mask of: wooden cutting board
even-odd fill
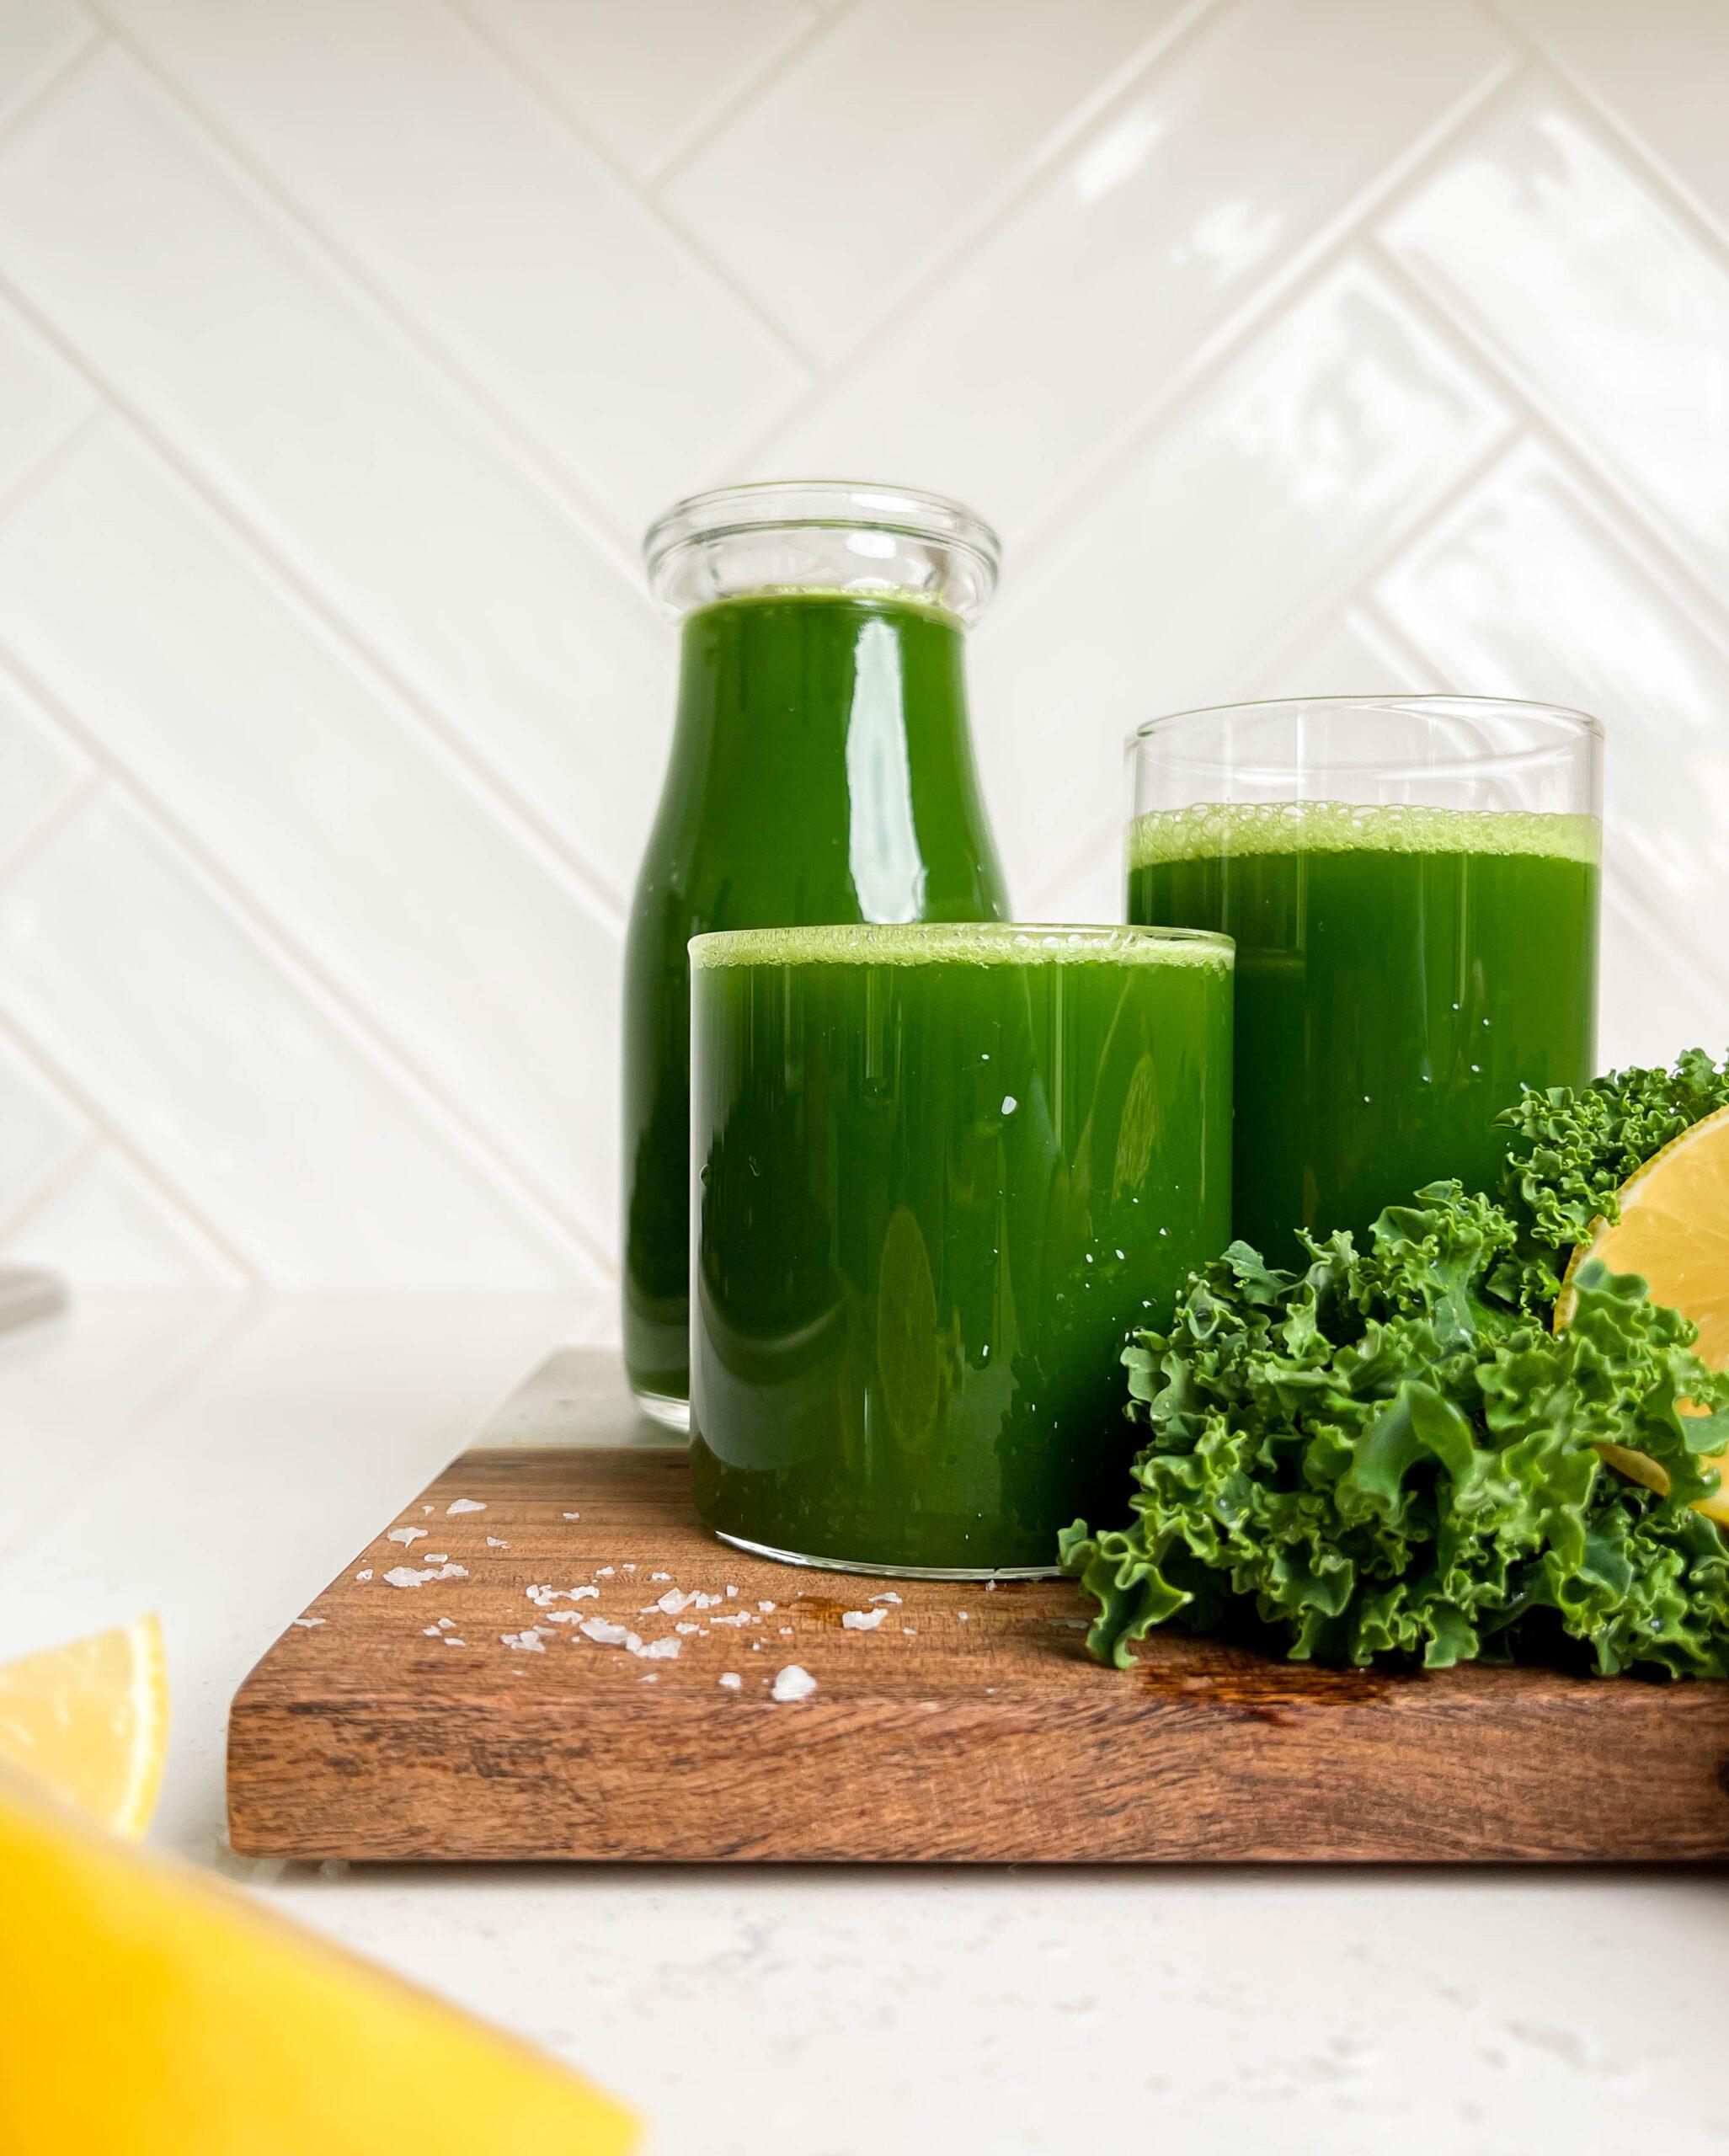
[[[746,1558],[707,1537],[689,1511],[686,1459],[637,1422],[610,1357],[555,1357],[491,1432],[401,1513],[269,1652],[237,1695],[229,1729],[229,1833],[240,1854],[295,1859],[998,1861],[1702,1860],[1729,1857],[1729,1684],[1571,1678],[1543,1671],[1473,1668],[1413,1676],[1316,1672],[1173,1635],[1149,1645],[1132,1673],[1102,1669],[1084,1653],[1082,1602],[1067,1582],[958,1586],[809,1572]]]

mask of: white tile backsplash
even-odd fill
[[[81,423],[99,409],[99,400],[86,379],[56,355],[45,339],[14,310],[0,305],[0,509],[39,466],[61,447]]]
[[[974,499],[1015,547],[1033,542],[1053,508],[1107,484],[1121,441],[1254,300],[1310,258],[1315,246],[1419,137],[1501,72],[1506,47],[1469,0],[1426,0],[1421,9],[1361,0],[1244,0],[1215,10],[1162,61],[1150,67],[926,297],[771,444],[773,462],[787,469],[853,469],[873,463]],[[1338,51],[1355,48],[1362,72],[1339,67]]]
[[[89,45],[93,35],[91,22],[74,0],[8,0],[0,11],[0,125],[10,119]]]
[[[752,84],[820,19],[818,7],[792,0],[725,0],[723,6],[694,0],[460,0],[468,17],[515,61],[526,79],[606,147],[634,176],[647,180],[748,93]]]
[[[95,1128],[15,1043],[0,1033],[0,1231],[13,1229],[24,1208],[44,1193],[49,1184],[95,1142]]]
[[[51,1266],[87,1286],[123,1285],[162,1289],[242,1285],[248,1272],[200,1229],[172,1199],[113,1147],[105,1147],[64,1181],[23,1219],[8,1240],[8,1255],[28,1262]]]
[[[170,470],[117,421],[87,439],[0,530],[0,637],[98,749],[366,1019],[382,1030],[445,1099],[579,1230],[611,1206],[617,1102],[612,1061],[594,1057],[589,1011],[612,1008],[619,994],[617,940],[553,858],[480,790],[388,686],[367,676]]]
[[[804,378],[782,344],[638,194],[611,171],[441,0],[106,0],[109,12],[330,243],[412,318],[417,334],[484,388],[605,517],[616,520],[629,541],[657,509],[773,416]]]
[[[672,179],[666,196],[674,210],[790,334],[830,361],[839,359],[980,212],[1186,12],[1180,0],[1092,0],[1075,8],[1030,0],[856,0],[825,38],[813,43]]]
[[[0,664],[0,873],[47,821],[61,810],[92,775],[90,762],[23,685]],[[4,542],[5,526],[0,522],[0,544]]]
[[[485,418],[256,196],[242,169],[125,57],[110,54],[81,68],[54,108],[0,146],[0,268],[223,507],[253,531],[484,765],[540,814],[616,894],[626,885],[651,803],[667,728],[664,643],[633,574],[596,547]]]
[[[491,1182],[413,1091],[395,1078],[294,971],[260,947],[142,815],[111,794],[94,799],[34,851],[0,889],[0,995],[45,1054],[137,1150],[148,1155],[214,1232],[259,1276],[295,1288],[319,1283],[446,1286],[470,1278],[527,1288],[587,1271],[580,1248],[566,1245]]]
[[[1572,440],[1600,458],[1621,486],[1670,526],[1677,542],[1705,573],[1721,580],[1729,564],[1729,264],[1615,156],[1568,103],[1547,89],[1522,88],[1388,220],[1385,243],[1458,323],[1503,361]]]
[[[12,0],[0,10],[0,1246],[97,1281],[562,1284],[577,1303],[602,1289],[614,1243],[619,926],[670,735],[674,643],[643,593],[635,534],[666,498],[720,478],[845,469],[958,490],[1004,529],[1007,574],[974,657],[978,748],[1017,897],[1047,916],[1115,913],[1122,733],[1159,707],[1241,695],[1430,686],[1556,696],[1601,711],[1611,729],[1604,1060],[1729,1039],[1729,158],[1720,116],[1729,31],[1700,0]]]

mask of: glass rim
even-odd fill
[[[782,526],[871,530],[947,545],[972,555],[994,584],[1001,566],[1001,542],[994,528],[962,502],[947,495],[908,485],[850,479],[798,478],[745,483],[707,489],[676,501],[649,525],[643,542],[643,556],[651,579],[668,559],[688,546]]]
[[[1126,958],[1130,952],[1175,952],[1235,965],[1235,939],[1220,931],[1155,924],[993,921],[973,922],[833,923],[708,931],[689,938],[686,947],[693,968],[821,963],[868,963],[873,956],[891,963],[890,953],[925,949],[963,963],[980,947],[1012,956],[1023,951],[1029,958],[1081,956],[1091,951]]]
[[[1580,709],[1542,700],[1460,693],[1415,691],[1291,696],[1240,701],[1171,711],[1144,722],[1125,738],[1124,755],[1129,760],[1164,730],[1189,722],[1242,714],[1292,712],[1302,710],[1398,713],[1438,718],[1497,712],[1539,721],[1554,728],[1555,741],[1498,755],[1460,755],[1422,767],[1425,774],[1449,768],[1483,771],[1515,769],[1553,755],[1566,744],[1582,741],[1600,747],[1605,734],[1601,719]],[[1283,763],[1257,767],[1267,771],[1298,768],[1294,757]],[[1402,766],[1386,768],[1395,776]]]

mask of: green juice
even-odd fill
[[[963,629],[952,616],[917,599],[805,591],[757,594],[712,604],[690,615],[683,627],[678,712],[666,785],[643,861],[627,935],[624,1014],[624,1348],[636,1390],[670,1404],[686,1398],[689,1253],[689,938],[709,930],[829,922],[990,920],[1006,911],[1006,894],[976,778],[965,701]]]
[[[1057,1531],[1077,1516],[1120,1513],[1132,1444],[1119,1354],[1132,1329],[1166,1319],[1187,1271],[1222,1249],[1230,1231],[1230,947],[1222,938],[1003,927],[827,931],[702,939],[694,945],[692,1152],[696,1169],[691,1412],[694,1492],[702,1517],[728,1538],[773,1553],[854,1567],[977,1572],[1052,1569]]]
[[[1136,921],[1177,923],[1228,931],[1237,943],[1235,1231],[1278,1264],[1299,1260],[1295,1230],[1364,1231],[1381,1209],[1433,1179],[1453,1177],[1476,1188],[1492,1182],[1502,1150],[1491,1120],[1527,1086],[1582,1085],[1594,1071],[1600,828],[1593,817],[1314,803],[1201,806],[1142,816],[1129,831],[1129,917]]]

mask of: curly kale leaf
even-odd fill
[[[1596,1219],[1617,1218],[1616,1191],[1636,1170],[1698,1120],[1729,1103],[1729,1056],[1719,1065],[1702,1049],[1684,1053],[1673,1070],[1635,1068],[1603,1076],[1582,1089],[1526,1090],[1518,1105],[1497,1118],[1512,1134],[1497,1195],[1521,1230],[1513,1267],[1502,1275],[1502,1285],[1530,1308],[1553,1305],[1572,1248],[1587,1239]]]
[[[1694,1329],[1634,1278],[1582,1267],[1572,1321],[1559,1337],[1550,1331],[1555,1289],[1577,1217],[1588,1227],[1638,1161],[1729,1094],[1729,1075],[1700,1055],[1673,1073],[1627,1072],[1577,1094],[1529,1095],[1507,1121],[1515,1134],[1500,1201],[1439,1182],[1381,1214],[1363,1251],[1345,1233],[1305,1242],[1310,1262],[1299,1273],[1273,1270],[1244,1243],[1193,1277],[1167,1333],[1142,1333],[1127,1352],[1131,1418],[1145,1428],[1125,1529],[1092,1534],[1079,1522],[1061,1538],[1061,1561],[1099,1605],[1088,1641],[1096,1654],[1127,1664],[1133,1643],[1166,1620],[1203,1630],[1250,1614],[1283,1639],[1292,1658],[1362,1665],[1384,1655],[1441,1667],[1472,1657],[1550,1654],[1570,1640],[1606,1674],[1643,1662],[1676,1675],[1729,1676],[1729,1547],[1691,1502],[1717,1486],[1707,1457],[1729,1449],[1729,1376],[1709,1373],[1692,1352]],[[1651,1488],[1606,1464],[1606,1455],[1637,1463]]]

